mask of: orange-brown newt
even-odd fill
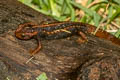
[[[90,33],[95,31],[96,27],[92,25],[84,23],[78,22],[54,22],[56,23],[44,24],[39,25],[32,23],[27,23],[19,25],[19,26],[15,32],[16,37],[20,39],[27,40],[33,38],[37,39],[38,43],[38,47],[35,50],[31,51],[32,56],[33,55],[37,53],[41,48],[41,40],[44,39],[50,40],[55,39],[59,39],[68,37],[74,35],[78,35],[76,34],[80,35],[83,40],[82,40],[83,42],[87,40],[86,34],[90,34]],[[109,33],[100,29],[99,29],[95,35],[96,36],[100,38],[106,39],[109,40],[118,45],[120,45],[120,39],[118,39]]]

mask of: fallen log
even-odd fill
[[[41,51],[37,54],[36,54],[34,58],[28,62],[30,58],[29,49],[36,47],[36,43],[37,44],[35,40],[29,40],[27,41],[19,40],[15,37],[14,32],[18,26],[19,24],[27,22],[34,22],[39,24],[43,21],[50,22],[56,21],[51,18],[40,13],[28,7],[21,3],[16,0],[1,0],[0,3],[0,80],[3,80],[8,78],[11,80],[35,80],[41,73],[45,72],[49,80],[86,80],[99,79],[104,80],[108,79],[119,80],[120,78],[120,46],[118,46],[114,44],[109,41],[104,40],[91,35],[88,35],[88,42],[82,44],[78,44],[76,40],[80,37],[78,36],[73,36],[69,39],[65,39],[53,40],[50,41],[46,40],[42,41],[42,47]]]

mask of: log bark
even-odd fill
[[[30,62],[26,63],[29,59],[30,58],[29,49],[34,48],[38,45],[37,44],[35,40],[29,40],[27,41],[19,40],[15,37],[14,32],[16,28],[17,28],[19,24],[27,22],[34,22],[39,24],[39,23],[43,21],[50,22],[56,21],[51,18],[40,13],[28,7],[21,3],[16,0],[0,0],[0,80],[4,80],[8,78],[11,80],[35,80],[41,73],[45,72],[48,78],[48,80],[94,80],[92,79],[101,80],[111,80],[109,79],[116,80],[120,80],[120,46],[118,46],[108,41],[95,37],[91,35],[88,35],[88,42],[82,44],[78,44],[76,40],[80,37],[78,36],[73,36],[69,39],[65,39],[53,40],[50,41],[46,40],[42,41],[42,47],[41,51],[37,54],[35,56]]]

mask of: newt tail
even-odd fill
[[[38,46],[35,50],[31,51],[32,56],[33,55],[37,53],[41,48],[41,40],[45,39],[50,40],[56,39],[60,39],[72,36],[73,35],[80,35],[83,40],[80,41],[83,42],[87,41],[87,37],[86,35],[91,33],[95,31],[96,29],[96,27],[92,25],[84,23],[78,22],[54,22],[56,23],[44,24],[39,25],[37,24],[31,23],[27,23],[19,25],[20,26],[16,29],[15,34],[16,37],[23,40],[27,40],[32,38],[37,39],[38,43]],[[110,41],[118,45],[120,45],[120,39],[118,39],[114,36],[109,33],[107,33],[107,32],[100,29],[99,29],[95,35],[96,36],[100,38],[102,38]]]
[[[117,38],[113,35],[101,29],[100,29],[96,32],[95,36],[106,40],[110,41],[115,44],[120,46],[120,39]],[[89,26],[88,28],[88,32],[91,33],[95,31],[96,29],[97,28],[93,26]]]

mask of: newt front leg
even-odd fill
[[[31,56],[32,56],[39,52],[41,48],[41,40],[38,36],[37,38],[37,41],[38,45],[36,49],[32,50],[30,50]]]

